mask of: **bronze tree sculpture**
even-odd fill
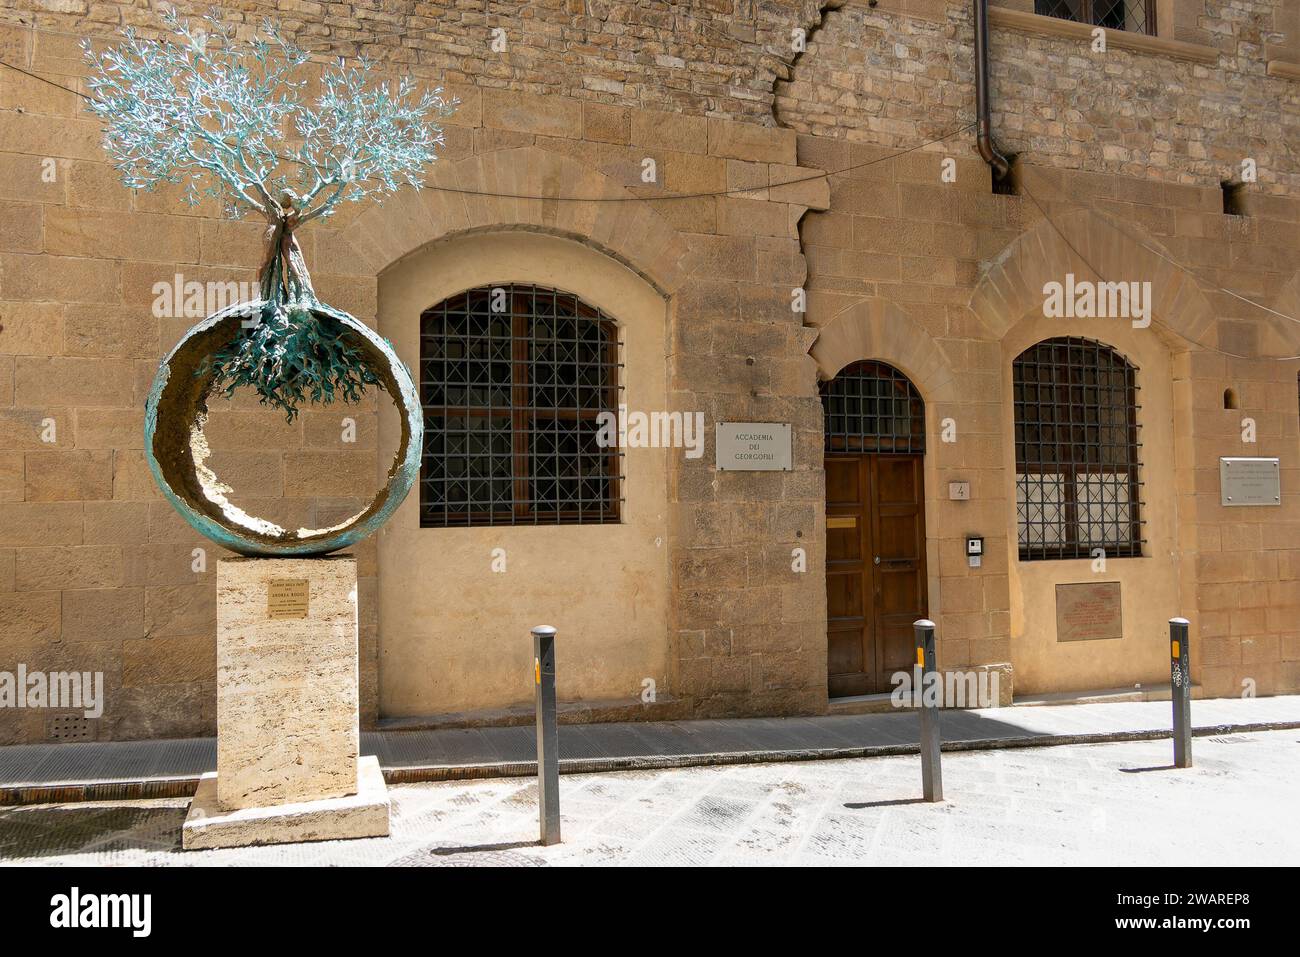
[[[100,53],[85,49],[92,66],[90,110],[105,123],[105,145],[129,188],[152,189],[161,183],[185,184],[187,202],[197,203],[204,194],[222,199],[228,215],[255,213],[267,220],[267,250],[259,275],[259,298],[220,310],[191,328],[161,364],[146,404],[146,454],[154,476],[169,501],[195,529],[222,545],[247,555],[320,555],[348,546],[376,530],[395,511],[418,476],[424,426],[417,392],[409,372],[387,342],[361,321],[318,300],[297,239],[298,229],[332,214],[340,203],[421,185],[421,175],[444,141],[435,117],[448,115],[453,107],[437,90],[419,93],[408,78],[391,85],[369,83],[369,63],[335,60],[319,70],[317,96],[307,101],[309,55],[268,23],[247,43],[213,14],[196,28],[170,12],[164,18],[173,35],[169,40],[144,39],[127,30],[123,46]],[[386,486],[352,518],[327,528],[285,528],[247,513],[232,503],[226,487],[206,464],[210,452],[204,432],[210,398],[248,388],[292,420],[303,403],[356,403],[370,386],[385,390],[401,412],[401,436]]]

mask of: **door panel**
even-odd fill
[[[863,595],[863,582],[861,574],[841,574],[828,579],[828,616],[838,619],[862,619]]]
[[[827,630],[829,683],[831,696],[867,694],[874,681],[874,659],[868,659],[862,637],[866,624],[870,600],[864,544],[867,532],[865,475],[858,458],[840,457],[826,459],[827,515],[827,565],[826,576],[828,623]]]
[[[825,460],[827,496],[828,689],[831,698],[891,691],[891,674],[910,669],[913,656],[913,622],[927,614],[926,587],[923,472],[921,455],[864,454],[827,456]]]

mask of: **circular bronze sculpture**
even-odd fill
[[[386,485],[365,508],[341,524],[315,529],[287,529],[245,512],[226,498],[230,491],[206,465],[209,449],[203,430],[208,416],[207,400],[218,388],[218,368],[210,361],[239,338],[250,315],[258,315],[264,302],[238,304],[213,315],[191,328],[161,364],[145,405],[146,454],[151,471],[165,496],[192,527],[221,545],[245,555],[276,556],[308,556],[325,554],[351,545],[378,529],[398,507],[418,476],[424,422],[416,388],[407,369],[385,340],[352,316],[317,301],[305,307],[326,332],[347,340],[398,407],[401,420],[400,439]]]

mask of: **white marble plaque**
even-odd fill
[[[721,422],[715,426],[715,464],[718,471],[745,471],[792,470],[792,450],[791,425],[782,423]]]
[[[1221,506],[1277,506],[1281,504],[1280,489],[1280,464],[1278,458],[1247,457],[1220,457]]]

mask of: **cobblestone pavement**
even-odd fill
[[[1295,864],[1300,861],[1300,834],[1290,823],[1300,785],[1300,731],[1274,731],[1194,740],[1194,769],[1172,770],[1169,740],[946,754],[942,759],[946,804],[921,803],[919,758],[896,757],[563,776],[561,782],[564,843],[548,848],[537,847],[536,784],[528,778],[393,786],[392,836],[388,838],[185,853],[178,848],[186,800],[20,807],[0,810],[0,858],[6,864],[162,865],[359,865],[456,866],[589,864],[692,865],[869,864]]]

